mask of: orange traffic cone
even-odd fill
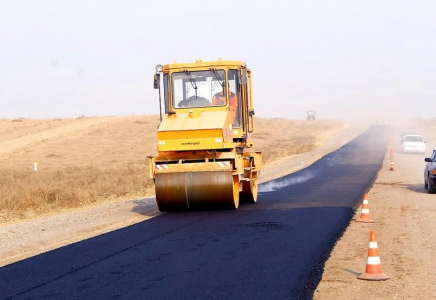
[[[369,208],[368,195],[364,193],[364,197],[362,205],[360,218],[355,221],[358,222],[372,223],[374,222],[370,217],[369,212]]]
[[[390,164],[390,169],[388,170],[393,171],[394,171],[394,163],[392,160]]]
[[[358,279],[369,280],[379,281],[380,280],[386,280],[390,278],[389,276],[382,272],[381,262],[380,259],[379,252],[376,239],[376,235],[375,231],[370,231],[370,239],[369,246],[368,255],[365,273],[358,276]]]

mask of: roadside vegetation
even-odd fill
[[[0,205],[3,212],[8,212],[9,217],[25,217],[28,213],[35,214],[45,213],[71,207],[78,207],[101,202],[109,202],[127,196],[135,197],[148,195],[152,194],[152,181],[146,177],[148,169],[144,166],[134,168],[130,166],[123,169],[103,170],[92,167],[68,167],[60,170],[35,172],[11,170],[4,170],[0,175],[0,200]]]
[[[346,124],[338,121],[326,120],[309,121],[303,120],[291,120],[274,118],[276,119],[257,119],[256,122],[255,132],[253,138],[255,146],[255,150],[261,150],[263,154],[263,161],[264,165],[270,163],[283,157],[308,152],[323,144],[333,135],[346,126]]]
[[[153,181],[149,177],[147,155],[156,155],[156,129],[159,122],[157,116],[133,116],[125,117],[87,118],[44,120],[0,120],[0,207],[0,223],[59,211],[65,209],[112,202],[128,198],[139,198],[153,195],[154,191]],[[322,120],[312,121],[303,121],[280,119],[258,119],[256,123],[256,132],[252,135],[257,150],[263,150],[264,165],[283,157],[312,150],[346,125],[342,122]],[[38,162],[36,172],[33,163]]]

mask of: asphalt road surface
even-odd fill
[[[388,146],[390,127],[383,125],[373,126],[366,132],[338,150],[326,156],[311,166],[291,175],[261,185],[257,204],[242,204],[239,210],[167,213],[135,225],[67,246],[0,268],[0,298],[25,299],[258,299],[310,299],[321,277],[324,264],[337,240],[344,231],[354,212],[361,204],[363,195],[375,180]]]

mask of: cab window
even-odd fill
[[[239,74],[238,70],[234,69],[230,69],[228,72],[229,85],[230,93],[230,110],[234,112],[234,116],[233,127],[241,127],[241,99],[242,99],[239,82]],[[237,98],[233,98],[234,103],[232,103],[232,97],[236,97]]]
[[[212,101],[215,94],[222,92],[225,81],[225,74],[224,70],[196,71],[187,71],[181,72],[172,73],[173,101],[173,108],[207,107],[212,105],[217,106],[223,106],[227,103],[213,104]]]

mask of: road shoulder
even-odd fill
[[[314,294],[314,300],[331,299],[436,299],[436,254],[434,250],[436,246],[436,228],[434,224],[436,209],[436,197],[427,193],[424,189],[423,174],[425,164],[423,154],[401,154],[401,146],[394,134],[393,139],[394,161],[394,171],[391,171],[390,147],[388,145],[383,165],[376,180],[368,193],[370,216],[374,223],[359,223],[354,221],[360,217],[361,209],[357,210],[347,229],[338,241],[325,264],[322,278]],[[383,272],[391,277],[386,281],[366,281],[357,279],[358,275],[365,272],[369,245],[369,237],[371,229],[376,232],[377,241]],[[427,144],[428,148],[427,155],[436,147],[436,141],[432,140]],[[431,138],[431,132],[422,128],[421,132]]]

